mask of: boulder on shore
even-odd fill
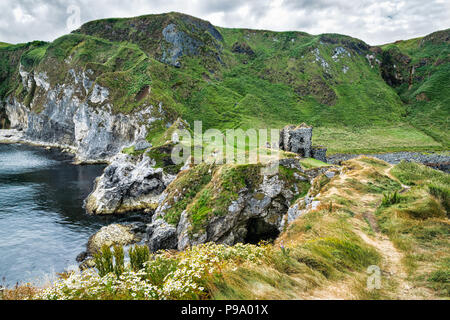
[[[121,245],[123,246],[132,244],[141,241],[132,230],[132,226],[123,225],[117,224],[112,224],[107,226],[103,227],[96,233],[89,238],[87,246],[87,255],[91,256],[96,253],[99,252],[104,245],[110,247],[114,245]]]

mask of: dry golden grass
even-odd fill
[[[385,234],[380,233],[375,213],[382,201],[384,193],[405,190],[405,186],[390,173],[392,166],[382,161],[365,157],[344,162],[340,173],[331,178],[318,177],[313,184],[313,192],[320,203],[315,210],[305,213],[291,224],[275,243],[273,254],[261,265],[242,266],[234,270],[224,272],[223,277],[210,286],[215,299],[435,299],[440,297],[421,284],[411,281],[405,261],[408,257],[397,245],[395,238],[391,241]],[[382,288],[378,290],[368,290],[366,286],[367,277],[366,268],[368,263],[379,265],[382,271]],[[280,253],[279,245],[284,245],[287,249]],[[444,255],[440,250],[435,250],[435,254]],[[340,260],[335,256],[346,257]],[[350,256],[345,256],[346,251]]]
[[[6,300],[27,300],[31,299],[37,294],[40,289],[30,284],[25,284],[21,285],[17,285],[12,288],[9,288],[5,289],[3,299]]]

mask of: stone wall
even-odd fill
[[[313,146],[312,149],[312,158],[319,160],[326,163],[327,161],[326,152],[327,154],[327,148],[326,148],[322,146]]]

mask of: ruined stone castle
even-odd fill
[[[293,125],[288,125],[283,128],[280,133],[279,147],[282,150],[299,154],[301,157],[308,158],[314,158],[321,161],[326,162],[326,154],[327,148],[320,146],[312,146],[312,135],[313,127],[303,123],[297,126]]]

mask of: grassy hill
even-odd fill
[[[395,80],[393,84],[397,93],[406,104],[408,117],[412,124],[448,147],[450,142],[449,127],[450,101],[450,29],[433,33],[425,37],[396,42],[382,47],[385,60],[389,60],[397,67],[395,72],[386,72],[385,79],[394,76]]]
[[[22,87],[18,75],[19,61],[27,70],[46,71],[52,84],[71,81],[68,69],[93,70],[97,83],[111,89],[110,101],[115,112],[130,113],[149,103],[158,105],[161,101],[169,122],[180,116],[192,124],[194,120],[202,120],[204,130],[214,127],[223,130],[229,128],[280,128],[286,124],[306,122],[315,126],[315,143],[328,145],[330,152],[351,152],[446,149],[448,144],[448,88],[445,84],[448,79],[448,37],[431,37],[421,46],[412,40],[379,48],[372,48],[360,40],[337,34],[310,35],[302,32],[276,32],[260,30],[218,28],[204,21],[178,12],[125,19],[108,19],[89,22],[77,30],[50,43],[38,42],[23,45],[0,47],[0,100],[13,95],[24,101],[31,101],[34,97]],[[412,89],[407,90],[403,82],[390,82],[397,57],[392,54],[394,50],[414,57],[408,65],[425,55],[430,59],[432,76],[421,82],[414,83]],[[162,121],[153,126],[149,140],[163,133],[166,123]],[[423,93],[428,97],[418,101],[411,98]],[[417,77],[429,72],[417,67]],[[36,113],[43,107],[37,103],[33,103]]]

